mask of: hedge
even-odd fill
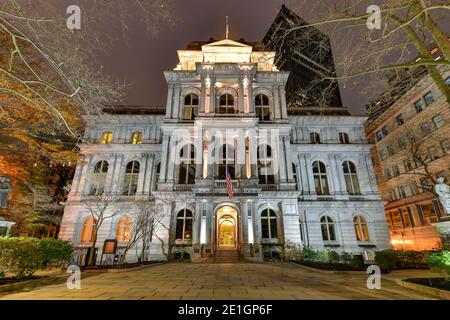
[[[56,239],[42,239],[22,237],[0,237],[0,276],[5,276],[6,273],[13,273],[17,278],[30,277],[37,271],[50,267],[59,267],[65,262],[69,262],[72,254],[72,247],[68,242]]]
[[[428,267],[427,262],[427,256],[435,251],[424,251],[402,250],[394,250],[390,249],[390,250],[377,251],[375,257],[375,262],[382,270],[389,271],[393,269],[407,269],[414,268],[425,269]]]
[[[450,278],[450,251],[441,250],[443,251],[441,251],[436,252],[432,253],[427,256],[427,263],[431,270],[443,273],[446,273]]]

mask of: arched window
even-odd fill
[[[235,151],[233,146],[229,144],[225,144],[220,148],[219,159],[218,171],[217,174],[218,174],[217,179],[221,180],[225,180],[226,178],[226,170],[228,169],[231,179],[235,179]]]
[[[345,179],[347,192],[351,195],[357,195],[361,194],[360,187],[356,170],[356,167],[353,162],[349,161],[344,161],[342,167],[343,165],[343,170]]]
[[[336,241],[335,226],[333,220],[328,216],[323,216],[320,221],[321,223],[322,239],[325,241]]]
[[[356,237],[358,241],[369,241],[369,237],[368,228],[366,221],[364,217],[358,215],[353,218],[354,225],[356,234]]]
[[[199,104],[199,97],[195,94],[191,93],[191,94],[186,95],[184,99],[183,114],[182,119],[185,120],[193,120],[198,116]]]
[[[96,221],[92,216],[88,216],[84,221],[82,229],[81,234],[80,242],[86,243],[89,242],[93,242],[95,233],[95,227]]]
[[[106,131],[102,133],[102,137],[101,142],[103,144],[108,144],[112,142],[112,139],[113,135],[111,131]]]
[[[293,178],[295,183],[296,189],[297,191],[298,189],[298,185],[297,170],[297,165],[296,167],[295,163],[292,163]]]
[[[277,218],[276,213],[272,210],[268,208],[265,208],[261,214],[261,228],[262,238],[272,239],[273,238],[277,238]]]
[[[347,133],[343,132],[339,132],[339,142],[342,144],[349,144],[349,135]]]
[[[196,169],[195,166],[195,149],[194,145],[190,144],[186,144],[181,148],[179,156],[180,156],[180,161],[178,179],[178,184],[194,184],[195,182]]]
[[[131,231],[132,223],[132,219],[128,216],[125,216],[121,217],[118,223],[116,235],[116,239],[119,241],[126,241],[130,240]]]
[[[260,184],[275,184],[275,175],[273,167],[272,150],[269,145],[266,144],[258,146],[257,150],[258,162],[258,175]]]
[[[319,144],[321,143],[320,139],[320,135],[318,133],[314,132],[310,132],[310,143],[313,144]]]
[[[256,116],[260,119],[258,120],[267,121],[271,120],[271,108],[269,103],[269,99],[266,95],[262,94],[257,94],[255,98],[255,102]]]
[[[232,114],[236,112],[234,104],[234,99],[233,95],[229,94],[224,94],[220,96],[219,101],[219,105],[216,111],[216,113],[221,114]]]
[[[316,193],[319,195],[329,195],[329,191],[326,168],[324,164],[325,163],[319,161],[315,161],[313,164],[313,172],[315,187]]]
[[[105,186],[106,181],[106,177],[108,169],[108,162],[103,160],[104,161],[100,161],[95,165],[92,177],[91,186],[89,194],[92,195],[99,195],[103,194]]]
[[[127,164],[125,173],[123,186],[122,189],[122,195],[135,195],[137,191],[137,189],[139,174],[140,164],[136,161],[132,161]]]
[[[132,135],[131,143],[134,144],[142,144],[142,140],[143,140],[142,136],[142,132],[134,132]]]
[[[177,216],[176,229],[176,239],[179,240],[191,240],[192,238],[192,227],[193,215],[191,211],[185,208],[179,212]]]

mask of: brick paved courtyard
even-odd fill
[[[348,274],[326,274],[307,270],[290,263],[273,263],[205,264],[167,263],[129,272],[111,273],[100,273],[82,279],[80,290],[67,290],[65,283],[36,288],[30,291],[10,294],[0,296],[1,299],[433,299],[433,297],[399,286],[392,281],[382,279],[382,290],[370,290],[366,288],[367,274],[360,272]]]

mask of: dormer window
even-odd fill
[[[199,98],[196,94],[191,93],[186,96],[185,95],[184,102],[182,119],[185,120],[193,120],[198,116]]]
[[[217,109],[216,113],[221,114],[234,114],[235,112],[234,99],[233,95],[229,94],[223,94],[222,96],[221,94],[219,101],[219,105]]]
[[[318,133],[314,132],[310,132],[310,143],[313,144],[319,144],[321,143],[320,139],[320,135]]]

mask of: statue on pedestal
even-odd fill
[[[436,184],[435,185],[435,191],[438,196],[441,203],[447,215],[450,215],[450,186],[445,183],[444,182],[444,177],[439,177]]]

